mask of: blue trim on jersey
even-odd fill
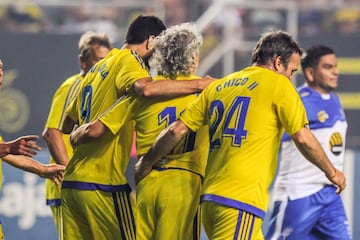
[[[315,129],[322,128],[331,127],[338,121],[346,121],[345,115],[342,109],[342,106],[338,97],[334,92],[329,93],[329,99],[324,99],[318,92],[311,88],[306,86],[303,86],[298,90],[306,110],[310,129]],[[326,119],[319,120],[318,112],[324,111],[327,114]]]
[[[246,211],[253,214],[262,219],[264,218],[265,214],[266,213],[262,210],[254,206],[235,200],[216,195],[212,194],[205,194],[201,196],[200,202],[207,201],[215,202],[216,203],[230,207]]]
[[[239,237],[239,232],[241,224],[241,222],[243,211],[239,210],[239,213],[236,226],[234,235],[234,239],[238,239]]]
[[[61,206],[61,199],[46,199],[46,205],[49,206]]]
[[[178,167],[169,167],[163,168],[165,167],[159,167],[153,166],[152,169],[159,171],[174,170],[181,170],[190,172],[195,174],[201,177],[202,179],[203,177],[204,176],[200,176],[202,175],[198,173],[190,170]]]
[[[130,184],[118,185],[108,185],[92,183],[85,182],[71,181],[63,181],[62,186],[62,188],[69,189],[88,190],[100,190],[106,192],[131,192],[131,187],[128,185]]]
[[[309,87],[304,85],[297,89],[306,110],[307,116],[309,123],[309,128],[312,129],[328,128],[332,127],[337,121],[347,121],[340,101],[338,96],[333,92],[329,93],[329,99],[322,98],[321,94]],[[281,141],[287,141],[291,140],[291,138],[286,132]],[[317,116],[322,112],[324,114],[321,116]]]
[[[200,226],[199,222],[200,218],[199,220],[199,210],[200,212],[199,207],[196,212],[195,216],[193,220],[193,240],[199,240],[199,234],[201,230],[200,228],[199,230],[199,224]]]

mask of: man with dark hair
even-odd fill
[[[62,188],[63,211],[64,223],[64,238],[69,239],[135,239],[135,224],[130,195],[131,189],[125,176],[125,172],[129,161],[134,129],[134,122],[128,122],[117,133],[107,132],[100,140],[77,146],[65,172]],[[80,125],[96,120],[120,98],[124,96],[139,97],[147,97],[160,96],[168,98],[201,91],[211,80],[175,81],[170,80],[158,81],[153,81],[148,71],[146,62],[153,52],[152,43],[155,37],[165,30],[165,26],[160,19],[154,16],[146,16],[140,15],[130,24],[126,38],[126,42],[121,49],[112,49],[106,58],[100,61],[91,68],[80,88],[80,93],[67,110],[68,115],[65,120],[63,128],[65,133],[70,133],[76,123]],[[112,124],[116,124],[121,121],[114,118]]]
[[[177,143],[186,134],[192,131],[196,131],[205,124],[209,125],[210,146],[201,199],[204,227],[209,239],[263,239],[261,228],[262,222],[268,203],[268,189],[276,173],[277,159],[277,153],[284,129],[291,135],[300,151],[313,163],[323,171],[329,180],[339,187],[338,192],[342,191],[345,186],[345,179],[343,173],[332,165],[316,139],[307,127],[308,122],[303,104],[290,79],[299,66],[302,51],[289,34],[281,31],[267,32],[261,37],[253,52],[251,66],[222,78],[210,84],[200,95],[183,113],[180,118],[168,127],[160,134],[150,150],[135,164],[135,177],[139,185],[152,170],[155,163],[174,148]]]
[[[351,239],[348,222],[341,198],[336,192],[336,186],[324,176],[320,170],[308,162],[296,148],[295,144],[289,135],[285,134],[282,140],[279,172],[275,182],[273,195],[274,203],[273,212],[269,224],[269,228],[266,239],[331,239],[346,240]],[[308,49],[301,63],[306,83],[298,89],[306,110],[309,121],[309,126],[312,132],[319,140],[325,152],[334,166],[338,169],[343,169],[347,123],[342,106],[338,97],[334,92],[338,84],[339,73],[335,53],[331,48],[321,45],[317,45]]]
[[[102,33],[97,33],[90,31],[82,34],[78,43],[78,53],[80,72],[66,79],[56,91],[54,95],[45,128],[42,135],[48,147],[50,154],[50,163],[57,163],[66,166],[72,155],[73,150],[70,144],[68,134],[63,134],[61,130],[61,126],[64,119],[65,111],[66,109],[79,91],[79,85],[91,67],[97,62],[105,57],[111,49],[112,47],[108,36]],[[61,186],[55,184],[48,180],[46,180],[46,204],[51,208],[59,238],[61,240],[62,228],[60,189]]]

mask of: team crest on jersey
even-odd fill
[[[135,51],[131,50],[131,53],[135,58],[141,65],[143,69],[147,69],[145,62],[143,60]]]
[[[301,94],[300,96],[302,97],[305,97],[310,95],[310,92],[306,91],[302,93]]]
[[[319,122],[324,123],[329,117],[328,113],[325,111],[323,110],[319,112],[318,113],[317,115]]]
[[[342,135],[338,132],[334,132],[330,137],[329,146],[332,153],[337,156],[338,155],[340,155],[343,149],[343,140]]]

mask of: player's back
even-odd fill
[[[132,86],[137,80],[145,77],[149,77],[149,73],[136,53],[128,49],[119,50],[114,48],[108,55],[108,56],[93,66],[88,73],[83,81],[81,91],[76,100],[69,109],[69,115],[78,120],[80,124],[92,121],[96,119],[110,107],[121,95],[131,91]],[[131,147],[133,136],[133,122],[128,122],[115,136],[111,133],[106,133],[102,138],[87,144],[80,145],[74,149],[74,155],[66,169],[64,177],[64,181],[84,181],[107,185],[117,185],[127,183],[125,173],[130,156]]]
[[[277,153],[280,141],[284,128],[293,133],[301,129],[307,122],[305,111],[296,90],[289,79],[266,68],[253,66],[232,74],[212,83],[201,95],[199,100],[200,104],[194,103],[194,107],[190,106],[181,119],[193,130],[202,122],[204,118],[209,120],[210,132],[210,148],[203,193],[211,198],[216,195],[224,197],[217,200],[223,203],[223,198],[234,200],[235,207],[242,208],[243,203],[260,208],[260,212],[265,211],[268,203],[267,190],[275,174],[277,162]],[[203,113],[207,113],[207,117],[199,116]]]
[[[163,130],[169,125],[178,119],[178,118],[190,103],[194,101],[199,96],[196,94],[191,94],[189,95],[168,100],[154,99],[146,100],[146,108],[139,111],[135,116],[136,122],[136,137],[137,155],[143,155],[148,151],[159,134]],[[156,163],[155,166],[163,168],[181,168],[195,172],[203,176],[204,174],[208,150],[208,127],[204,126],[196,132],[192,132],[185,136],[173,150],[160,161]],[[200,78],[196,76],[192,75],[190,76],[178,76],[175,81],[183,81]],[[154,79],[160,81],[166,78],[159,76]]]

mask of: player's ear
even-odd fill
[[[78,59],[79,59],[80,68],[83,69],[87,68],[86,67],[86,60],[84,56],[80,55],[79,55]]]
[[[275,71],[278,72],[280,69],[282,64],[282,60],[281,56],[276,56],[273,61],[273,66]]]
[[[306,69],[305,67],[304,73],[305,77],[309,82],[313,82],[314,80],[314,72],[313,68],[309,67],[307,67]]]
[[[147,44],[146,49],[148,50],[152,50],[153,48],[153,41],[155,38],[154,34],[153,36],[152,34],[147,40]]]

